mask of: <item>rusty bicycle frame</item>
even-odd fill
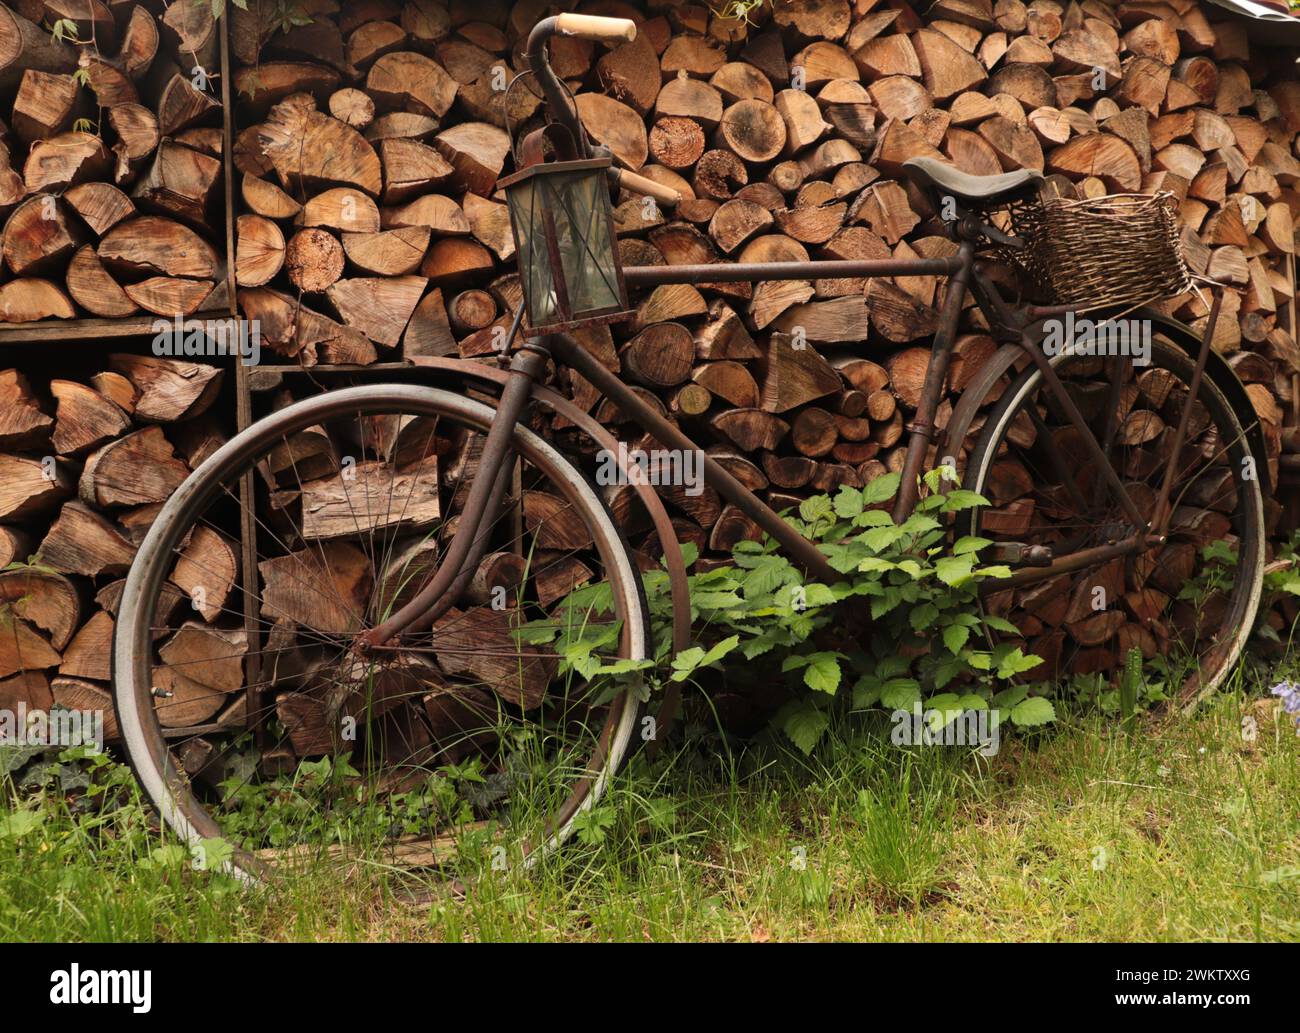
[[[1135,555],[1164,543],[1171,515],[1170,494],[1193,406],[1183,407],[1151,521],[1142,516],[1106,453],[1116,428],[1107,426],[1105,446],[1097,439],[1042,348],[1048,321],[1065,316],[1074,306],[1013,305],[1005,300],[975,254],[981,242],[991,239],[1012,247],[1022,244],[983,223],[976,214],[961,211],[951,227],[959,248],[952,258],[754,263],[636,267],[622,270],[627,287],[655,287],[663,284],[900,276],[947,276],[948,282],[918,407],[906,427],[909,437],[892,518],[900,522],[912,513],[919,497],[919,481],[928,448],[936,438],[935,417],[951,359],[964,295],[970,290],[997,340],[1017,346],[1041,372],[1046,388],[1072,426],[1135,531],[1127,537],[1059,556],[1039,548],[1024,549],[1017,557],[1022,568],[997,583],[998,590],[1051,577],[1115,558]],[[478,473],[466,500],[460,524],[442,564],[412,600],[358,640],[358,650],[399,647],[405,633],[427,631],[464,590],[488,545],[484,515],[500,508],[510,484],[514,464],[509,442],[515,425],[538,396],[549,359],[576,370],[633,422],[665,446],[702,455],[705,482],[779,543],[807,575],[829,584],[842,579],[819,549],[728,472],[675,425],[657,413],[568,333],[550,333],[523,340],[505,372],[485,377],[501,385],[495,419],[485,441]],[[594,155],[563,87],[547,62],[545,43],[558,29],[554,16],[540,21],[529,37],[528,54],[551,120],[563,126],[572,142],[571,153],[559,153],[560,160],[583,160]],[[1189,395],[1197,397],[1206,368],[1223,293],[1217,289],[1195,364]],[[642,178],[612,170],[610,177],[629,189],[662,197],[662,189]],[[668,564],[675,600],[685,591],[685,569],[679,560]],[[462,371],[475,364],[445,360],[432,365]],[[509,334],[512,342],[522,322],[522,304]],[[557,149],[565,148],[564,134],[555,134]]]

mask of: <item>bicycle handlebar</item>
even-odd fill
[[[637,35],[637,28],[635,23],[629,19],[605,17],[571,13],[564,13],[556,16],[555,31],[561,35],[575,37],[601,42],[634,41]]]
[[[681,199],[679,192],[640,175],[621,169],[612,169],[611,172],[618,186],[633,192],[652,197],[657,201],[669,207],[675,206]]]

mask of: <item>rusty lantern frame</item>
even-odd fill
[[[505,190],[525,306],[529,334],[552,333],[631,318],[627,289],[619,257],[617,235],[606,177],[613,164],[609,157],[537,163],[500,180],[497,185]],[[611,304],[583,308],[578,305],[579,294],[570,283],[575,261],[581,262],[584,256],[613,300]],[[539,318],[546,300],[537,296],[548,284],[554,296],[550,304],[558,318]],[[570,237],[563,239],[557,215],[564,215]],[[579,208],[589,199],[590,210]]]

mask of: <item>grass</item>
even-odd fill
[[[1037,738],[1010,738],[991,759],[957,748],[896,748],[880,719],[844,718],[810,759],[768,742],[733,753],[706,737],[653,769],[640,762],[618,779],[605,806],[611,822],[601,842],[571,845],[533,870],[488,873],[462,899],[443,892],[413,904],[410,878],[376,860],[332,868],[323,865],[247,891],[220,874],[193,871],[144,809],[129,804],[105,816],[73,813],[65,796],[48,792],[26,803],[32,818],[0,811],[0,940],[1017,940],[1295,940],[1300,933],[1300,739],[1255,678],[1244,677],[1192,719],[1147,718],[1129,735],[1101,716],[1063,722]],[[127,770],[106,764],[94,777],[122,794],[134,791]]]

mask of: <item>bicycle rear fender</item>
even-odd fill
[[[1245,430],[1251,454],[1254,458],[1262,492],[1266,498],[1271,496],[1273,487],[1267,460],[1267,449],[1259,418],[1241,381],[1226,360],[1217,352],[1209,351],[1205,373],[1225,396]],[[961,394],[950,418],[939,453],[940,457],[953,456],[966,438],[980,405],[1003,374],[1011,370],[1016,359],[1024,354],[1019,344],[1006,344],[982,367],[976,377]],[[1179,346],[1194,360],[1199,353],[1200,339],[1192,328],[1156,310],[1145,307],[1131,312],[1131,318],[1150,320],[1154,330]]]

